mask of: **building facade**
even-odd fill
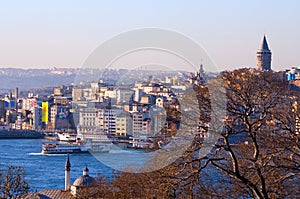
[[[116,117],[116,135],[118,136],[122,136],[131,135],[132,133],[132,118],[131,118],[129,113],[124,112]]]
[[[99,125],[98,114],[98,109],[96,108],[83,108],[79,110],[79,127],[78,125],[79,130],[83,132],[87,132],[96,131],[97,126]]]
[[[112,109],[99,109],[98,114],[98,118],[100,129],[100,130],[106,134],[113,135],[117,134],[116,133],[116,114],[117,116],[116,110]]]

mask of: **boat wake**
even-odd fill
[[[68,154],[44,154],[41,152],[37,153],[28,153],[28,155],[33,156],[65,156]]]
[[[122,153],[126,154],[136,154],[147,153],[144,151],[138,151],[130,149],[123,149],[119,148],[121,149],[112,149],[108,152],[111,153],[124,154]]]
[[[122,153],[130,153],[130,152],[125,150],[119,149],[112,149],[114,150],[110,150],[109,153],[119,153],[117,154]]]

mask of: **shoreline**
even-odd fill
[[[0,131],[0,139],[38,139],[45,138],[45,135],[46,134],[31,130],[15,130],[3,131],[4,130]]]

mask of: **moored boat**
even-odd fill
[[[88,142],[90,143],[86,143],[87,148],[89,152],[94,153],[105,153],[110,151],[111,147],[114,144],[110,143],[106,143],[92,142]]]
[[[75,142],[77,137],[77,136],[76,134],[64,133],[57,133],[58,136],[60,141],[69,142]]]
[[[129,143],[127,147],[127,148],[138,149],[151,149],[153,146],[153,142],[151,138],[146,136],[133,136],[135,137],[130,137]]]

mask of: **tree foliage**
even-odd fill
[[[25,181],[24,170],[22,167],[16,166],[3,166],[1,167],[0,168],[0,198],[18,198],[29,191],[29,186],[26,180]]]
[[[251,69],[241,69],[233,71],[226,71],[221,74],[220,78],[225,89],[209,89],[205,84],[194,88],[198,102],[199,115],[189,119],[200,119],[198,133],[210,133],[209,129],[216,123],[211,101],[212,92],[224,92],[222,96],[226,96],[225,118],[221,118],[223,123],[223,128],[212,128],[221,137],[207,155],[201,156],[199,152],[204,145],[202,136],[197,135],[184,153],[177,157],[176,161],[158,170],[138,173],[136,169],[132,168],[133,173],[129,172],[116,173],[113,181],[101,181],[93,192],[93,198],[263,198],[299,198],[300,167],[299,132],[298,126],[300,116],[298,107],[300,103],[299,93],[290,88],[282,73],[268,72],[263,72]],[[169,157],[162,155],[153,159],[150,164],[146,164],[145,168],[158,163]],[[189,125],[188,121],[181,121]],[[87,197],[88,193],[81,197]]]
[[[233,71],[226,71],[221,74],[222,81],[225,88],[226,104],[226,116],[223,121],[223,128],[218,133],[220,137],[219,141],[208,154],[202,157],[198,154],[203,144],[200,136],[196,136],[186,152],[179,157],[171,164],[159,170],[143,173],[117,173],[113,181],[101,185],[102,194],[111,198],[300,198],[300,190],[298,186],[300,182],[300,168],[299,131],[297,124],[300,117],[298,108],[299,100],[299,93],[291,90],[282,73],[264,72],[251,69],[241,69]],[[199,122],[201,132],[208,132],[208,126],[203,124],[213,122],[212,108],[209,99],[211,91],[204,85],[195,88],[199,105],[199,118],[203,122]],[[161,161],[166,157],[151,161]]]

